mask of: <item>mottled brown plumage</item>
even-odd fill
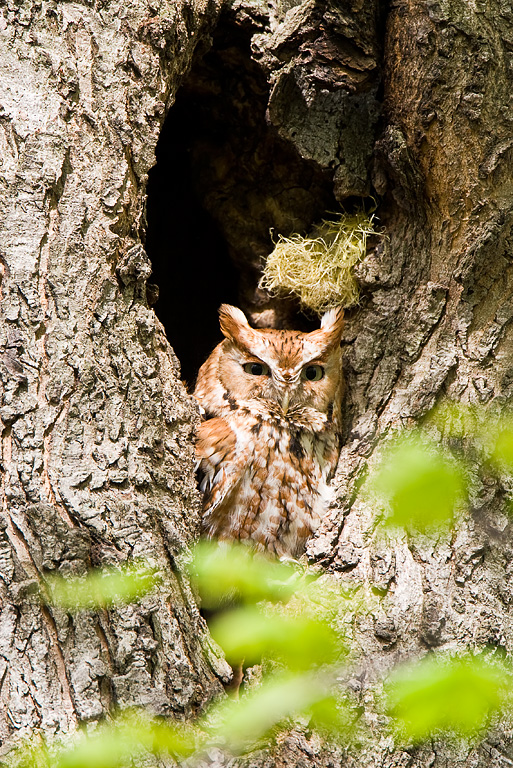
[[[241,310],[223,304],[220,309],[220,324],[225,340],[216,347],[199,371],[195,394],[204,412],[205,419],[198,430],[197,453],[203,478],[203,530],[206,535],[220,539],[247,540],[280,556],[299,556],[304,550],[306,540],[315,531],[329,503],[329,486],[339,455],[339,438],[343,385],[340,343],[343,324],[343,309],[331,310],[322,317],[321,328],[310,333],[251,328]]]

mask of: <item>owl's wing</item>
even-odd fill
[[[221,465],[228,466],[235,453],[236,439],[235,433],[223,418],[217,417],[202,422],[198,431],[196,447],[196,456],[202,477],[200,487],[202,492],[211,490]]]

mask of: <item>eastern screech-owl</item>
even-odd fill
[[[206,415],[198,433],[197,454],[203,476],[201,488],[204,492],[203,513],[203,532],[208,536],[223,540],[246,540],[279,556],[299,556],[304,550],[306,540],[316,529],[329,501],[328,483],[334,472],[339,453],[339,438],[343,384],[340,342],[343,325],[343,309],[330,310],[323,316],[320,329],[308,333],[251,328],[242,310],[223,304],[220,309],[220,324],[225,340],[216,347],[199,371],[195,394]]]

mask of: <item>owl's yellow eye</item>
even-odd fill
[[[323,378],[325,372],[323,367],[321,365],[317,365],[308,365],[303,368],[301,374],[301,378],[310,381],[318,381]]]
[[[246,373],[257,376],[268,375],[269,373],[269,367],[264,363],[254,362],[251,362],[244,364],[243,369]]]

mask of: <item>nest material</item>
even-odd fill
[[[296,234],[286,238],[280,235],[274,249],[268,257],[259,286],[273,295],[291,294],[298,297],[303,308],[308,309],[319,315],[336,306],[349,306],[357,303],[359,296],[358,285],[352,273],[353,266],[365,256],[367,237],[374,232],[373,221],[374,217],[364,212],[353,214],[342,214],[338,220],[324,220],[306,237]]]

